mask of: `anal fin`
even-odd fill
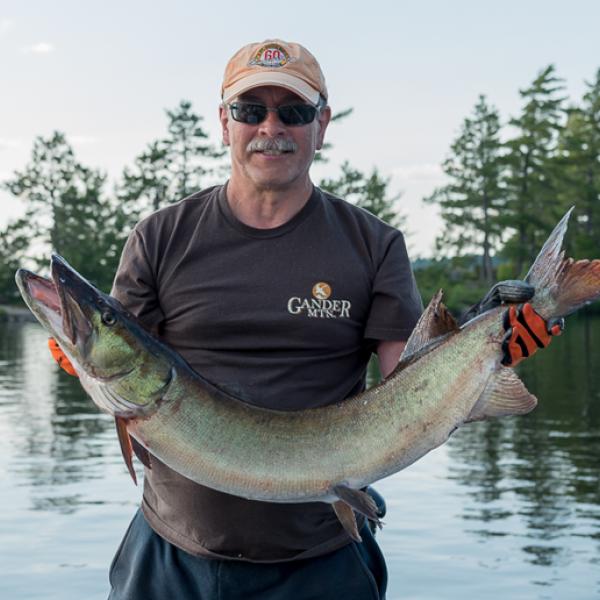
[[[501,367],[499,371],[491,376],[483,392],[471,411],[465,422],[479,421],[488,418],[512,415],[520,415],[528,413],[537,406],[537,399],[527,389],[522,381],[511,368]]]
[[[132,460],[133,452],[131,439],[127,430],[127,420],[122,417],[115,417],[115,421],[117,433],[123,458],[130,474],[135,484],[137,485],[137,479]]]

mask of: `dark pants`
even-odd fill
[[[170,544],[152,530],[139,510],[133,519],[117,552],[110,569],[111,592],[108,600],[353,600],[379,600],[384,598],[387,581],[387,572],[382,554],[368,527],[364,526],[360,533],[364,543],[351,543],[329,554],[310,559],[270,564],[205,559],[191,555]]]

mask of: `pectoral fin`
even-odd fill
[[[120,444],[122,455],[129,472],[135,484],[137,485],[137,477],[132,462],[133,451],[132,446],[131,439],[127,430],[127,422],[125,418],[119,417],[115,417],[115,421],[117,433]]]
[[[537,404],[537,399],[526,388],[524,384],[512,369],[503,367],[491,377],[486,387],[465,422],[470,422],[495,417],[526,414],[535,408]]]
[[[354,541],[361,542],[363,541],[358,531],[357,524],[354,512],[350,505],[340,499],[332,504],[338,518],[346,531]]]

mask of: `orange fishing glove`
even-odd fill
[[[58,344],[55,339],[51,337],[48,340],[48,346],[53,357],[60,367],[66,372],[70,375],[77,377],[78,376],[73,366]]]
[[[547,322],[536,312],[528,302],[518,307],[512,305],[504,315],[504,326],[506,333],[502,343],[502,349],[504,353],[502,364],[506,366],[514,367],[524,359],[532,355],[540,348],[544,348],[548,346],[553,336],[560,335],[564,327],[564,319],[554,319]]]

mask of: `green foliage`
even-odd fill
[[[34,143],[30,161],[23,171],[16,171],[12,179],[4,183],[6,189],[25,203],[25,217],[3,232],[6,249],[16,244],[21,252],[20,259],[26,256],[42,266],[47,264],[50,250],[64,255],[75,268],[82,271],[101,288],[109,289],[117,264],[121,248],[125,238],[125,221],[120,207],[102,195],[106,177],[98,170],[87,168],[76,160],[73,150],[62,133],[56,132],[47,139],[38,136]],[[23,235],[27,243],[27,253],[23,242]]]
[[[571,206],[576,205],[566,243],[567,254],[577,257],[599,257],[600,250],[600,69],[596,74],[595,82],[589,83],[581,105],[564,109],[563,82],[556,74],[554,66],[550,65],[539,73],[529,87],[520,91],[523,105],[520,115],[508,121],[510,138],[503,144],[499,145],[500,121],[496,111],[487,107],[482,96],[473,114],[465,120],[459,136],[452,146],[450,155],[444,164],[444,171],[450,180],[449,184],[437,190],[426,200],[440,205],[445,227],[443,234],[438,240],[438,248],[451,256],[471,253],[478,239],[481,245],[483,260],[480,272],[484,281],[522,277],[557,221]],[[501,259],[494,277],[490,278],[486,263],[491,264],[493,250]],[[488,239],[489,254],[486,259],[486,235]]]
[[[489,288],[480,275],[480,263],[475,256],[464,256],[462,257],[444,258],[432,260],[421,266],[414,269],[415,277],[423,300],[426,305],[436,292],[442,289],[444,293],[443,300],[456,317],[482,298]]]
[[[208,136],[199,123],[204,119],[192,111],[191,102],[182,100],[177,108],[173,110],[167,110],[169,135],[166,140],[168,156],[173,177],[173,192],[176,201],[202,189],[202,181],[205,176],[213,171],[207,165],[207,159],[216,159],[223,156],[223,152],[218,150],[211,144],[207,142]]]
[[[438,248],[457,256],[480,249],[481,257],[481,279],[491,285],[494,278],[491,257],[492,250],[498,248],[503,230],[500,219],[505,202],[501,185],[502,162],[500,137],[500,120],[497,110],[487,104],[484,96],[480,96],[471,117],[465,119],[458,137],[451,146],[451,153],[443,164],[443,171],[449,179],[449,183],[437,189],[425,202],[439,204],[445,228],[437,243]]]
[[[118,195],[131,212],[129,219],[133,222],[139,218],[166,205],[176,202],[203,188],[205,179],[219,169],[218,159],[225,154],[208,141],[208,136],[201,126],[202,117],[193,112],[191,102],[182,100],[174,110],[165,110],[168,120],[166,137],[149,143],[145,150],[135,159],[133,168],[125,168],[118,190]]]
[[[519,92],[524,103],[520,116],[509,121],[516,134],[506,142],[506,206],[503,212],[505,226],[515,231],[502,253],[514,263],[514,276],[522,276],[529,260],[541,248],[546,234],[559,219],[563,209],[558,200],[556,167],[557,145],[565,114],[563,106],[565,99],[561,94],[564,87],[561,79],[556,77],[554,65],[550,65],[541,71],[529,87]]]
[[[157,210],[171,201],[169,197],[169,188],[172,182],[168,152],[168,146],[164,140],[156,140],[148,145],[145,151],[135,158],[133,169],[125,167],[122,177],[122,181],[119,187],[118,194],[121,200],[132,209],[131,221],[136,221],[140,214],[146,213]]]
[[[320,183],[321,188],[367,210],[382,220],[397,228],[402,228],[406,219],[396,211],[395,205],[400,195],[388,196],[389,179],[381,176],[376,168],[368,175],[352,167],[346,160],[341,167],[342,173],[337,179],[323,179]]]
[[[20,298],[20,295],[14,281],[15,273],[20,266],[21,268],[29,243],[29,225],[27,219],[21,219],[11,223],[2,231],[0,231],[0,303],[11,304],[18,302]]]
[[[559,203],[565,208],[576,204],[576,213],[569,231],[570,253],[576,258],[600,257],[600,68],[594,82],[587,84],[588,90],[584,96],[582,106],[569,108],[567,123],[560,136],[558,146],[557,166],[560,170],[557,176],[557,187]]]

